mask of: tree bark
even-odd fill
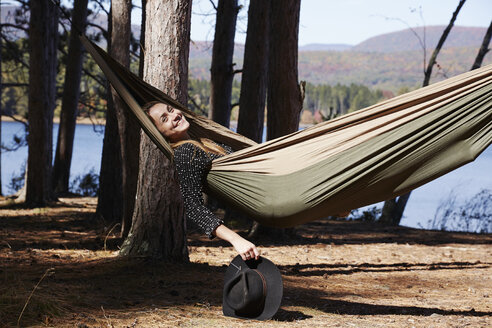
[[[62,100],[62,108],[60,116],[60,120],[53,171],[53,185],[55,193],[59,194],[68,193],[69,189],[69,182],[75,130],[79,96],[80,94],[80,83],[82,70],[83,54],[83,50],[81,42],[78,36],[78,31],[84,31],[86,23],[88,0],[75,0],[70,37],[68,55]]]
[[[138,158],[140,134],[140,128],[138,124],[129,113],[125,103],[119,96],[115,90],[111,88],[113,103],[118,123],[118,128],[120,145],[122,169],[122,186],[123,198],[121,228],[121,236],[124,238],[128,234],[131,224],[134,206],[138,171]],[[129,68],[130,62],[131,11],[131,0],[112,0],[112,23],[111,46],[110,55],[122,65]]]
[[[120,254],[130,256],[145,256],[170,261],[183,262],[188,261],[188,253],[186,243],[186,227],[184,219],[184,210],[176,174],[174,167],[165,156],[143,132],[140,147],[140,170],[138,178],[137,194],[131,230],[122,247]],[[164,2],[156,0],[148,0],[146,6],[147,15],[145,45],[146,43],[144,79],[148,82],[182,103],[186,103],[187,93],[188,65],[191,13],[191,0],[171,0]]]
[[[429,85],[433,67],[436,63],[437,56],[441,49],[449,34],[460,11],[466,0],[460,0],[458,5],[448,25],[443,32],[440,38],[436,47],[433,52],[429,61],[427,67],[424,72],[424,80],[422,86],[424,87]]]
[[[57,11],[54,4],[49,0],[31,1],[31,8],[29,32],[30,49],[29,60],[30,65],[29,72],[29,113],[28,160],[28,172],[26,186],[26,206],[44,206],[50,201],[54,199],[51,182],[52,156],[52,139],[53,113],[55,105],[56,89],[56,57],[58,33]]]
[[[209,117],[216,122],[228,128],[230,123],[232,86],[234,74],[233,60],[234,42],[236,22],[239,9],[237,0],[218,0],[214,41],[212,53],[211,76],[210,103],[210,108]]]
[[[0,99],[4,99],[2,97],[3,86],[2,81],[2,60],[3,38],[0,38]],[[3,195],[2,190],[2,181],[1,176],[2,170],[1,161],[2,153],[2,149],[0,146],[0,196],[2,196]],[[0,100],[0,145],[2,144],[1,140],[2,132],[2,103]],[[2,27],[0,23],[0,37],[2,34]],[[1,5],[0,8],[0,17],[2,17],[1,14]]]
[[[122,206],[123,201],[122,182],[121,148],[118,131],[118,124],[109,84],[108,82],[107,104],[105,130],[103,142],[103,147],[99,180],[99,185],[98,202],[96,210],[96,215],[103,218],[108,223],[112,223],[121,222],[123,209]],[[112,7],[108,19],[108,35],[107,44],[109,53],[111,50],[112,20]]]
[[[139,66],[139,77],[143,78],[144,74],[144,69],[145,47],[145,36],[146,14],[146,6],[147,0],[142,0],[141,4],[142,10],[141,22],[140,39],[140,45]]]
[[[267,115],[267,136],[268,140],[272,139],[297,131],[299,127],[300,112],[302,108],[301,94],[298,79],[298,40],[300,0],[289,0],[287,1],[271,0],[270,37],[268,75],[268,81],[267,102],[268,106]]]
[[[378,221],[384,224],[398,226],[400,223],[403,216],[404,210],[411,194],[411,192],[409,192],[396,198],[385,201],[381,215]],[[441,36],[436,47],[433,52],[424,73],[424,78],[422,87],[428,86],[431,78],[433,66],[436,64],[437,57],[449,34],[460,11],[466,0],[460,0],[460,1],[448,25]]]
[[[237,132],[259,143],[262,143],[265,109],[265,102],[267,86],[268,52],[269,43],[268,39],[269,33],[270,1],[260,0],[251,0],[249,5],[247,34],[246,38],[241,86],[240,97],[240,105]]]
[[[475,60],[473,65],[472,66],[471,70],[481,67],[483,59],[490,49],[488,48],[491,40],[492,34],[492,20],[491,22],[484,37],[483,41]]]
[[[271,0],[269,42],[268,84],[267,89],[267,139],[270,140],[297,131],[299,127],[299,120],[302,107],[302,98],[301,89],[298,80],[298,40],[300,5],[300,0]],[[281,229],[253,225],[251,235],[255,230],[257,234],[265,234],[277,239],[284,239],[294,235],[294,229]]]

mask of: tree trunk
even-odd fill
[[[411,194],[411,192],[409,192],[396,198],[385,201],[381,215],[378,221],[384,224],[396,226],[400,224],[406,205]],[[424,72],[424,78],[422,86],[424,87],[429,85],[433,67],[436,63],[437,57],[449,34],[460,11],[466,0],[460,0],[460,1],[448,25],[441,36],[436,47],[433,52],[429,61],[426,69]]]
[[[231,101],[232,86],[234,74],[233,60],[234,42],[236,22],[239,9],[237,0],[218,0],[215,32],[212,55],[211,74],[210,107],[209,117],[216,122],[226,127],[230,127]]]
[[[121,236],[124,238],[128,234],[131,224],[134,206],[138,171],[138,157],[140,134],[140,128],[138,124],[129,113],[125,103],[119,96],[115,90],[111,88],[113,103],[118,123],[122,169],[122,190],[123,196],[121,228]],[[131,0],[112,0],[112,23],[111,46],[110,55],[121,64],[128,68],[130,64],[130,59],[131,13]]]
[[[145,47],[145,36],[146,14],[146,6],[147,0],[142,0],[141,4],[142,10],[141,22],[140,39],[140,45],[139,66],[139,77],[143,78],[144,73],[144,69]]]
[[[3,87],[2,82],[2,58],[3,40],[4,39],[0,38],[0,99],[3,99],[2,96]],[[0,196],[2,196],[3,195],[2,190],[2,181],[1,177],[2,169],[1,163],[2,153],[2,148],[0,147]],[[1,139],[2,133],[2,103],[0,100],[0,146],[2,145]],[[0,23],[0,37],[2,34],[2,27]],[[1,5],[0,8],[0,17],[2,17],[1,14]]]
[[[99,183],[98,202],[96,211],[96,215],[103,218],[108,224],[119,222],[122,218],[123,205],[122,178],[121,148],[118,132],[118,125],[109,84],[108,82],[107,104],[105,130],[99,179]],[[112,20],[112,7],[108,20],[108,37],[107,41],[109,53],[111,50]]]
[[[86,23],[88,0],[75,0],[70,37],[67,63],[62,100],[62,108],[60,116],[60,122],[53,171],[53,185],[55,193],[59,194],[68,193],[69,187],[70,170],[73,150],[73,146],[76,122],[78,103],[80,92],[80,83],[82,70],[83,50],[81,42],[78,36],[78,31],[84,31]]]
[[[184,208],[174,167],[165,156],[143,132],[140,147],[140,169],[138,179],[136,203],[130,232],[121,249],[120,255],[139,256],[146,256],[171,261],[183,262],[188,261],[188,253],[186,243],[186,227],[184,219]],[[157,0],[148,0],[146,6],[147,17],[146,28],[146,45],[144,75],[146,81],[168,94],[182,103],[186,103],[187,93],[188,65],[191,13],[191,0],[171,0],[164,2]]]
[[[299,127],[299,120],[302,107],[302,98],[300,86],[298,82],[298,39],[300,4],[300,0],[271,0],[269,43],[268,81],[267,94],[267,139],[270,140],[297,131]],[[286,229],[253,226],[252,230],[259,234],[266,234],[276,239],[286,239],[295,233],[292,228]]]
[[[268,52],[269,43],[268,41],[269,29],[270,1],[258,0],[251,0],[248,13],[248,24],[244,55],[244,60],[241,85],[239,114],[237,132],[259,143],[262,143],[265,109],[265,101],[267,86]]]
[[[297,131],[299,127],[300,112],[302,108],[301,94],[298,79],[298,36],[300,4],[300,0],[290,0],[286,1],[272,0],[271,4],[269,62],[268,67],[268,81],[267,102],[268,106],[267,117],[267,136],[268,140],[272,139]]]
[[[26,185],[26,206],[44,206],[54,198],[51,185],[52,151],[52,139],[53,113],[55,105],[56,89],[56,57],[58,33],[57,11],[54,4],[49,0],[31,1],[31,8],[29,32],[30,49],[29,60],[30,65],[29,72],[29,125],[28,148],[28,172]]]
[[[488,48],[489,46],[492,35],[492,20],[485,35],[481,46],[475,60],[471,70],[481,67],[483,59],[487,53],[490,49]]]
[[[460,0],[458,5],[448,25],[443,32],[440,38],[436,47],[433,52],[429,61],[427,67],[424,72],[424,76],[423,87],[429,85],[433,67],[436,63],[437,56],[441,49],[449,34],[460,11],[466,0]]]

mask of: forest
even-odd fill
[[[313,114],[317,112],[326,112],[325,117],[330,110],[340,115],[369,106],[392,95],[391,91],[387,92],[385,98],[382,90],[371,90],[367,86],[354,84],[348,85],[332,85],[307,83],[303,108]],[[28,66],[21,64],[26,62],[28,50],[28,38],[11,39],[8,47],[1,48],[4,68],[2,72],[3,88],[2,107],[3,115],[14,117],[23,120],[27,120],[28,98],[24,88],[27,86]],[[104,76],[91,57],[87,57],[84,63],[81,81],[78,112],[78,118],[91,118],[95,121],[104,121],[106,108],[106,99],[104,95]],[[202,79],[195,79],[190,77],[188,81],[188,106],[200,114],[208,115],[210,103],[210,84],[208,80]],[[67,61],[69,31],[65,30],[60,35],[58,49],[62,55],[58,58],[57,79],[57,90],[63,90]],[[232,86],[232,104],[239,104],[239,98],[241,86],[239,80],[234,80]],[[61,93],[57,98],[56,106],[54,110],[54,117],[59,119],[61,110]],[[134,72],[138,72],[138,60],[132,60],[130,66]],[[233,120],[237,120],[238,108],[232,114]],[[15,15],[22,15],[21,11],[14,11]],[[94,38],[100,38],[97,33]],[[5,32],[8,39],[10,35]],[[309,124],[314,122],[303,122]],[[23,58],[23,62],[18,59]]]
[[[0,327],[42,326],[57,327],[207,327],[300,326],[416,327],[491,326],[491,288],[492,192],[484,189],[460,208],[451,200],[440,208],[430,231],[400,226],[412,189],[471,160],[452,154],[463,147],[462,139],[478,138],[467,156],[476,157],[490,144],[490,56],[491,22],[463,77],[435,91],[432,84],[442,79],[440,53],[466,0],[459,0],[435,47],[424,50],[424,64],[419,85],[382,89],[362,83],[319,83],[318,79],[303,81],[298,70],[310,60],[298,55],[300,0],[210,0],[214,10],[214,37],[209,67],[210,79],[196,78],[190,72],[190,30],[195,0],[10,0],[7,13],[0,12],[1,116],[23,124],[25,135],[1,141],[0,157],[23,146],[28,149],[24,172],[15,179],[15,194],[0,196]],[[235,257],[253,254],[258,250],[275,264],[282,277],[282,304],[266,322],[225,315],[226,270]],[[152,115],[152,106],[143,111],[150,99],[159,100],[176,126],[190,122],[190,134],[208,159],[207,169],[210,178],[197,191],[199,202],[189,206],[189,196],[179,158],[173,157],[182,141],[170,138]],[[100,170],[79,178],[76,189],[70,179],[76,127],[81,118],[104,128]],[[310,195],[296,215],[290,214],[298,199],[281,203],[264,217],[253,211],[261,204],[297,193]],[[238,12],[247,12],[247,29],[241,68],[234,59]],[[414,119],[439,117],[440,110],[447,111],[442,124],[424,120],[415,132],[399,136]],[[379,199],[384,206],[360,211],[351,205],[351,199]],[[302,224],[278,226],[263,223],[285,211],[291,223],[298,213]],[[207,207],[206,217],[216,223],[212,230],[190,217],[193,209]],[[138,36],[132,28],[131,16],[137,7],[142,13]],[[293,172],[301,177],[288,186],[278,182]],[[468,233],[445,231],[450,224],[469,227]],[[264,197],[254,191],[264,186],[278,192]],[[322,189],[327,180],[334,180],[327,197]],[[319,138],[331,146],[323,148],[315,144]],[[215,168],[211,155],[226,169]],[[202,155],[194,150],[189,163]],[[54,122],[58,123],[57,139],[53,137]],[[229,148],[237,152],[220,159]],[[315,186],[303,191],[302,187],[308,182]],[[97,54],[97,44],[108,58]],[[300,160],[312,156],[305,167]],[[419,117],[418,110],[429,111]],[[325,210],[321,216],[316,205]]]

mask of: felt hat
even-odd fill
[[[270,319],[279,309],[283,293],[282,277],[278,269],[272,262],[262,256],[257,260],[253,259],[245,261],[238,255],[232,261],[225,273],[223,295],[223,312],[225,316],[247,319],[264,320]]]

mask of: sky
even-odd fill
[[[344,44],[355,45],[371,37],[382,34],[405,29],[409,26],[413,27],[437,25],[447,25],[459,2],[458,0],[301,0],[301,5],[299,29],[299,46],[316,43],[325,44]],[[196,41],[213,41],[215,14],[209,0],[194,0],[192,10],[191,40]],[[467,0],[459,14],[455,24],[462,26],[471,26],[488,27],[492,18],[492,0]],[[247,23],[247,8],[250,1],[244,0],[238,0],[243,7],[238,18],[236,38],[237,43],[245,43]],[[132,17],[133,25],[140,21],[141,10],[134,10]],[[139,5],[141,0],[133,0],[134,4]]]

